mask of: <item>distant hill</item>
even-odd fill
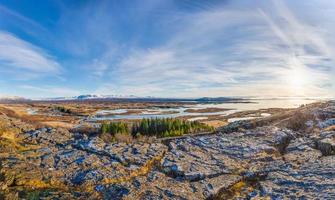
[[[27,99],[23,97],[15,96],[0,96],[0,102],[19,102],[26,101],[30,101],[30,99]]]

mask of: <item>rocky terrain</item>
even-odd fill
[[[238,121],[221,128],[215,134],[158,140],[150,143],[106,143],[97,136],[88,136],[63,129],[47,128],[35,129],[28,124],[9,117],[4,114],[0,116],[0,190],[0,199],[335,199],[335,102],[312,104],[265,118],[251,121]]]

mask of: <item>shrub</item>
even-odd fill
[[[127,143],[131,143],[133,141],[133,137],[129,134],[123,134],[117,133],[116,135],[115,133],[114,139],[115,137],[115,141],[120,142]]]
[[[311,114],[307,114],[300,111],[296,112],[295,112],[291,118],[289,120],[287,126],[287,128],[294,130],[294,131],[305,130],[307,127],[306,123],[307,121],[312,119],[312,115]]]
[[[64,106],[56,106],[55,109],[56,110],[63,113],[71,114],[72,113],[71,109],[63,107]]]

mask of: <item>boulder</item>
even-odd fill
[[[321,151],[324,156],[326,156],[335,155],[335,138],[325,138],[321,140],[318,140],[316,143],[316,148]]]

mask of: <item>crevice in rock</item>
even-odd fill
[[[264,181],[267,176],[267,174],[262,174],[258,173],[250,176],[245,176],[240,180],[229,186],[224,188],[221,188],[217,193],[212,196],[208,197],[207,200],[217,200],[236,199],[234,198],[243,199],[247,199],[249,194],[253,191],[256,190],[260,190],[260,186],[259,182]]]
[[[150,160],[142,167],[139,169],[135,171],[132,171],[129,175],[116,179],[110,179],[106,178],[102,181],[101,185],[113,184],[125,182],[130,181],[135,178],[139,176],[144,176],[154,169],[155,168],[159,168],[161,160],[164,158],[166,152],[164,151],[161,155],[154,157]]]
[[[280,154],[283,155],[286,153],[286,150],[291,141],[295,138],[293,135],[289,134],[284,133],[286,134],[279,136],[275,139],[275,145],[274,145],[277,149]]]
[[[94,154],[100,156],[104,156],[116,161],[122,164],[126,165],[128,163],[126,163],[116,155],[107,153],[108,152],[93,150],[86,148],[85,148],[80,145],[76,144],[73,144],[71,145],[73,149],[84,151],[90,154]]]

